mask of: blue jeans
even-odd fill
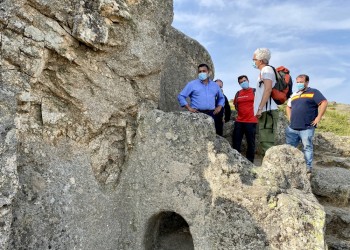
[[[302,142],[303,146],[303,150],[304,156],[308,170],[311,170],[312,166],[313,156],[313,144],[312,142],[315,130],[314,126],[309,128],[310,129],[302,130],[295,130],[291,128],[288,126],[285,131],[286,133],[286,143],[295,147],[297,147],[300,142]]]

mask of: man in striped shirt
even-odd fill
[[[310,174],[312,170],[313,152],[313,144],[312,142],[315,130],[326,110],[328,103],[325,97],[316,89],[308,87],[309,83],[309,76],[304,74],[297,76],[296,80],[297,92],[292,94],[292,95],[288,101],[286,108],[287,117],[291,124],[286,129],[286,143],[291,145],[297,147],[300,142],[303,144],[303,151],[306,163],[307,171]]]

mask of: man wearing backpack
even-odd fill
[[[326,98],[316,89],[310,88],[308,87],[309,81],[309,76],[304,74],[297,76],[297,92],[292,94],[292,95],[288,101],[286,108],[287,117],[291,124],[286,129],[286,143],[291,145],[297,147],[300,141],[303,143],[303,151],[306,163],[308,173],[311,173],[312,169],[313,151],[313,145],[312,141],[315,129],[325,112],[328,104]]]
[[[275,134],[277,129],[278,113],[278,108],[276,103],[271,97],[272,89],[276,83],[276,77],[273,68],[268,65],[270,60],[271,56],[270,50],[266,48],[259,48],[254,51],[253,57],[253,67],[260,70],[260,73],[257,82],[256,92],[254,102],[254,113],[258,120],[259,131],[258,131],[260,147],[262,156],[264,156],[268,148],[274,146],[275,140]]]
[[[256,131],[257,119],[254,114],[254,101],[255,89],[249,87],[249,81],[247,75],[242,75],[238,77],[238,83],[242,89],[237,92],[233,101],[233,103],[238,114],[237,118],[234,124],[234,128],[232,138],[232,147],[241,153],[241,144],[244,134],[246,138],[247,144],[246,158],[253,163],[254,162],[255,148],[255,139]]]

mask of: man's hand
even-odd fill
[[[321,102],[318,108],[318,115],[315,119],[315,120],[311,122],[311,125],[315,127],[317,126],[326,110],[328,104],[327,100],[325,100]]]
[[[261,117],[262,113],[262,109],[258,109],[257,114],[256,112],[256,117],[259,119]]]
[[[190,107],[188,107],[188,111],[192,112],[193,113],[198,113],[198,110]]]
[[[217,106],[213,112],[214,115],[218,114],[221,110],[222,108],[222,106],[218,105],[220,106]]]
[[[316,127],[320,121],[322,119],[320,117],[316,117],[315,120],[314,119],[311,123],[312,126]]]

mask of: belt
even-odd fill
[[[206,113],[213,112],[215,110],[198,110],[199,112]]]

